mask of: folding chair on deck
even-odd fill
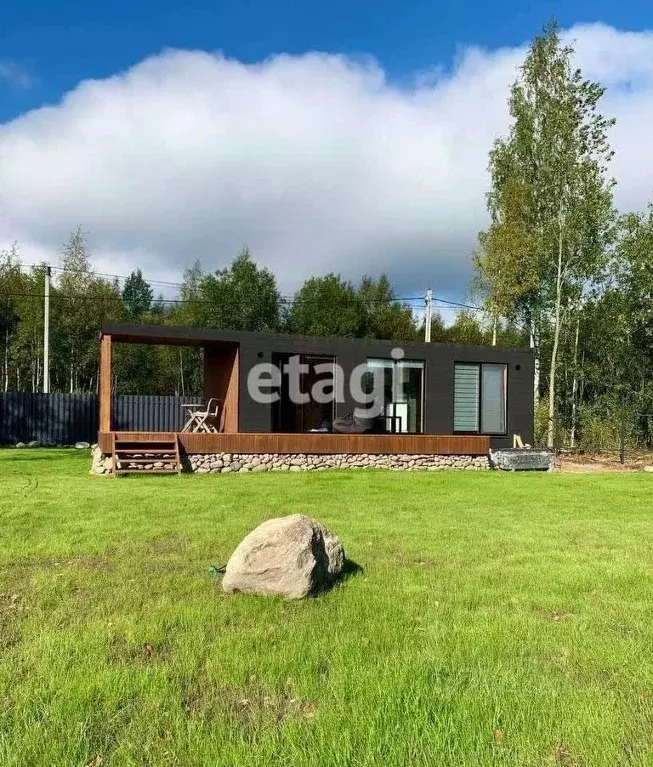
[[[210,398],[205,406],[199,410],[197,405],[182,405],[188,410],[189,416],[181,432],[204,433],[214,433],[218,431],[217,425],[220,408],[220,400],[216,398]]]

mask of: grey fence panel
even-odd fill
[[[31,424],[31,395],[19,393],[5,393],[0,396],[0,444],[14,444],[19,441],[28,441]]]
[[[57,394],[5,393],[0,395],[0,444],[12,444],[36,440],[45,444],[71,444],[77,441],[94,441],[97,430],[97,396],[89,394]]]
[[[32,404],[30,438],[43,443],[64,444],[73,444],[78,441],[95,442],[97,433],[97,396],[92,394],[66,394],[55,393],[51,394],[32,394]]]
[[[98,397],[93,394],[62,394],[0,393],[0,445],[9,445],[36,440],[44,444],[73,444],[78,441],[94,442],[97,436],[98,424]],[[201,403],[201,398],[189,397],[131,395],[117,395],[112,398],[112,429],[117,430],[140,431],[180,431],[188,415],[181,405]]]
[[[200,404],[203,399],[196,397],[152,396],[141,395],[117,395],[113,397],[112,412],[112,429],[119,431],[180,431],[186,420],[187,414],[181,405],[186,404]]]

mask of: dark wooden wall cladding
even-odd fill
[[[202,454],[221,452],[251,454],[263,453],[314,454],[396,454],[457,455],[484,455],[489,452],[490,438],[486,436],[329,434],[222,433],[208,434],[178,433],[178,438],[184,452]],[[163,441],[172,437],[171,433],[161,432],[119,432],[118,437],[121,442],[150,442]],[[107,453],[111,451],[111,433],[101,433],[98,438],[101,449]]]
[[[219,399],[221,404],[219,423],[221,432],[234,433],[239,431],[239,351],[237,346],[226,347],[208,344],[204,349],[204,400],[207,404],[210,398],[215,397]]]

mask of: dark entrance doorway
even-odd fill
[[[331,431],[335,412],[334,392],[335,370],[335,360],[334,356],[272,354],[272,363],[279,368],[282,374],[279,400],[273,404],[272,419],[272,429],[275,432],[294,433],[316,431]],[[285,368],[291,357],[299,357],[299,364],[305,367],[299,377],[299,391],[307,402],[293,402],[289,375]],[[314,391],[325,392],[331,395],[328,402],[317,401],[313,395]]]

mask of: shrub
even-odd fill
[[[534,427],[534,444],[537,446],[544,446],[547,444],[548,422],[548,398],[542,397],[538,402],[535,408]],[[555,446],[559,446],[568,444],[569,436],[568,432],[563,425],[556,419],[555,425],[554,440]]]

